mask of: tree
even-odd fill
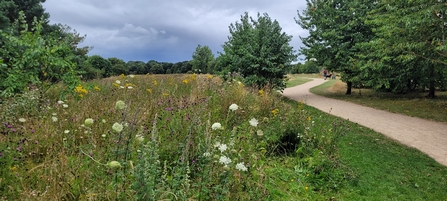
[[[126,74],[125,75],[129,73],[129,69],[127,67],[126,63],[121,59],[114,57],[110,58],[108,58],[108,60],[111,64],[111,76],[119,75],[124,74]]]
[[[198,45],[195,51],[192,56],[193,59],[191,60],[192,68],[194,72],[209,73],[213,73],[213,67],[215,59],[213,54],[211,50],[208,46],[204,46]]]
[[[102,57],[98,55],[95,55],[88,57],[87,61],[93,68],[101,70],[104,72],[103,77],[110,77],[112,74],[112,65],[109,60],[105,59]]]
[[[3,40],[3,45],[0,51],[0,58],[3,58],[4,64],[0,65],[1,69],[0,74],[0,96],[5,97],[9,97],[22,92],[28,87],[37,87],[43,94],[52,84],[63,81],[68,88],[66,92],[72,92],[79,82],[78,73],[74,62],[73,61],[74,56],[70,44],[70,40],[62,40],[51,35],[46,36],[42,36],[43,25],[44,21],[33,21],[33,28],[29,29],[23,12],[20,12],[17,24],[12,26],[21,27],[18,36],[15,31],[1,32]]]
[[[444,30],[447,26],[444,16],[446,12],[445,3],[438,1],[420,0],[422,1],[395,1],[385,0],[379,2],[376,9],[372,12],[367,23],[375,27],[376,39],[365,45],[370,51],[368,65],[364,67],[364,72],[370,74],[372,78],[370,82],[377,87],[381,87],[395,92],[399,92],[403,93],[410,90],[419,85],[424,88],[428,86],[429,90],[428,97],[435,98],[435,87],[445,87],[447,73],[445,66],[447,62],[446,46]]]
[[[41,34],[45,35],[50,32],[49,18],[49,14],[45,12],[45,10],[42,5],[46,0],[0,0],[0,29],[6,28],[10,28],[13,23],[18,19],[20,11],[24,12],[25,18],[24,20],[27,22],[29,28],[32,28],[33,26],[34,17],[41,19],[42,29]],[[21,28],[20,27],[15,28]]]
[[[244,14],[239,22],[230,25],[229,28],[231,36],[228,37],[228,40],[223,46],[224,53],[220,53],[218,63],[224,71],[240,73],[244,79],[244,81],[247,85],[254,86],[261,88],[268,85],[273,88],[284,89],[286,85],[285,81],[286,67],[297,58],[293,50],[289,43],[292,37],[283,32],[279,24],[276,20],[273,21],[266,13],[257,15],[257,19],[248,16],[248,12]]]
[[[350,94],[353,82],[361,80],[360,75],[359,57],[358,53],[360,50],[359,44],[370,41],[374,36],[370,27],[364,24],[364,20],[367,12],[372,10],[374,5],[375,0],[357,0],[353,1],[337,0],[330,1],[320,0],[307,0],[307,7],[301,15],[298,11],[298,19],[295,20],[302,28],[309,31],[309,36],[301,38],[305,46],[300,51],[308,58],[317,58],[316,63],[321,66],[331,71],[336,71],[341,73],[341,79],[347,83],[347,87],[346,94]]]

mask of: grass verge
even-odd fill
[[[437,91],[437,99],[432,99],[426,98],[427,92],[414,92],[406,94],[396,94],[383,92],[379,92],[369,89],[353,89],[352,94],[350,95],[345,95],[346,88],[346,84],[338,80],[331,80],[321,85],[315,87],[310,90],[313,93],[327,97],[347,101],[366,106],[401,114],[447,123],[447,92],[441,92]]]

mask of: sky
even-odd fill
[[[155,60],[161,62],[178,62],[191,60],[195,50],[198,45],[210,47],[216,57],[223,51],[222,46],[228,40],[230,24],[240,21],[242,15],[247,12],[256,19],[257,13],[267,13],[272,20],[277,20],[285,33],[293,37],[290,44],[297,52],[302,45],[299,36],[306,37],[309,33],[294,22],[298,11],[302,12],[305,8],[307,2],[303,0],[181,0],[46,0],[43,6],[50,15],[50,24],[61,24],[69,26],[81,35],[86,35],[86,39],[79,46],[94,46],[88,55],[99,55],[105,58],[116,57],[128,61],[144,61]]]

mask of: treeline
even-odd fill
[[[307,0],[307,8],[303,11],[298,13],[297,23],[304,29],[309,30],[309,36],[301,38],[305,47],[301,48],[300,52],[308,58],[316,58],[316,65],[341,73],[341,79],[346,82],[348,87],[346,93],[350,94],[353,85],[370,87],[379,90],[397,93],[403,93],[420,89],[429,89],[428,97],[435,97],[435,90],[445,90],[447,86],[447,44],[445,31],[447,27],[447,22],[445,17],[447,13],[446,0],[435,1],[429,0],[414,1],[374,0],[354,0],[350,1],[340,0],[327,1],[323,0]]]
[[[114,57],[106,59],[98,55],[94,55],[86,58],[82,63],[80,67],[80,72],[83,80],[98,79],[113,76],[124,74],[175,74],[192,73],[192,65],[190,61],[184,61],[175,63],[167,62],[162,62],[151,60],[147,62],[139,61],[130,61],[126,62],[121,59]]]

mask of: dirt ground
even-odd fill
[[[447,166],[447,124],[422,119],[388,112],[347,102],[328,98],[316,95],[309,92],[310,88],[317,86],[327,81],[317,78],[304,84],[289,88],[287,88],[283,91],[283,95],[297,101],[302,101],[306,104],[329,114],[343,118],[374,130],[400,142],[408,146],[413,147],[427,154],[441,164]]]

